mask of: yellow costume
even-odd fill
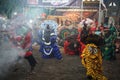
[[[89,80],[107,80],[107,79],[104,75],[103,77],[102,66],[102,58],[100,49],[95,45],[93,44],[87,44],[84,50],[83,51],[81,57],[82,55],[82,62],[83,66],[87,69],[87,73],[86,73],[88,78],[88,76],[92,78]]]

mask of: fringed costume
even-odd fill
[[[57,27],[58,26],[56,22],[51,20],[47,20],[45,21],[41,24],[41,28],[43,28],[43,30],[39,32],[39,36],[38,36],[40,40],[39,45],[40,43],[40,49],[38,50],[42,53],[42,57],[45,58],[50,58],[54,57],[58,59],[59,60],[63,59],[62,58],[62,55],[61,54],[58,46],[56,41],[57,37],[56,31],[55,27],[56,29]]]
[[[108,30],[105,31],[104,39],[105,43],[104,47],[102,47],[103,58],[106,60],[115,60],[116,59],[115,54],[115,41],[117,36],[116,33],[115,29],[112,25]]]
[[[86,74],[88,79],[91,80],[107,80],[107,78],[103,75],[102,64],[102,58],[101,51],[99,47],[101,44],[101,38],[98,38],[100,37],[94,34],[91,34],[87,36],[85,40],[85,43],[86,45],[83,51],[81,56],[82,58],[82,63],[84,67],[85,67],[87,71]]]

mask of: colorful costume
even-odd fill
[[[107,79],[104,75],[103,77],[102,62],[102,54],[100,48],[101,45],[103,45],[103,42],[100,41],[103,41],[101,37],[95,34],[91,34],[87,35],[84,39],[84,42],[82,43],[86,44],[84,50],[83,50],[81,55],[82,59],[82,63],[85,68],[86,68],[87,72],[86,74],[88,79],[91,80],[107,80]]]
[[[30,30],[25,36],[24,42],[22,46],[23,49],[26,50],[25,55],[25,59],[27,59],[27,62],[28,60],[30,67],[31,65],[31,71],[33,71],[35,66],[36,66],[37,63],[33,55],[32,48],[32,35]]]
[[[87,70],[87,74],[86,72],[88,78],[91,80],[107,80],[107,79],[104,75],[103,77],[102,66],[102,58],[100,49],[95,45],[93,44],[87,44],[85,49],[83,51],[82,56],[81,54],[82,58],[82,63]]]
[[[57,27],[57,23],[55,21],[49,20],[44,21],[41,25],[41,28],[45,28],[41,31],[39,31],[39,36],[40,40],[39,41],[40,47],[39,51],[42,53],[42,57],[45,58],[49,58],[54,57],[60,60],[61,58],[62,60],[62,56],[58,47],[56,41],[57,36],[55,32],[56,32],[55,28]]]
[[[81,41],[80,42],[80,37],[77,37],[77,35],[75,35],[68,37],[64,42],[64,50],[65,54],[73,55],[77,54],[75,55],[80,55],[84,47],[84,43],[83,45]]]
[[[30,27],[29,29],[27,25],[26,27],[24,26],[19,26],[19,29],[17,26],[17,29],[15,29],[16,34],[15,32],[16,35],[15,35],[13,40],[11,41],[14,43],[14,47],[16,47],[18,49],[19,53],[18,61],[20,59],[22,58],[20,57],[24,57],[28,62],[31,67],[31,71],[33,71],[35,66],[36,66],[36,62],[37,63],[33,55],[32,50],[32,35]]]
[[[102,48],[103,58],[106,60],[114,60],[115,58],[115,42],[117,35],[116,36],[116,31],[115,27],[111,26],[108,30],[105,31],[105,35],[104,38],[105,42],[105,46]]]

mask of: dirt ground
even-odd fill
[[[29,74],[29,70],[30,68],[26,60],[24,60],[20,63],[19,63],[13,68],[17,67],[18,69],[15,71],[12,70],[12,67],[11,69],[7,75],[2,79],[5,80],[87,80],[86,77],[86,71],[82,64],[81,63],[81,59],[76,55],[72,56],[64,54],[63,48],[60,48],[61,52],[63,56],[63,60],[60,60],[60,61],[54,58],[50,59],[42,59],[40,53],[36,50],[38,49],[35,49],[33,54],[36,59],[38,63],[36,66],[34,73],[35,72],[34,74]],[[116,53],[117,59],[118,60],[112,61],[103,61],[103,67],[105,76],[110,80],[120,80],[120,53],[118,53],[117,55]],[[0,80],[2,80],[1,78]]]

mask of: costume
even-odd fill
[[[115,42],[117,35],[116,36],[116,31],[114,26],[111,26],[110,28],[105,31],[104,39],[105,43],[104,47],[102,47],[103,58],[106,60],[114,60],[115,58]]]
[[[73,27],[72,29],[66,28],[63,27],[59,32],[58,35],[58,42],[59,46],[63,46],[62,47],[64,46],[64,42],[66,42],[67,38],[72,36],[70,35],[74,35],[73,36],[77,34],[78,34],[78,30],[77,29]]]
[[[72,36],[68,38],[64,43],[64,48],[65,54],[74,55],[74,54],[79,55],[80,47],[80,45],[75,36],[73,38]]]
[[[31,67],[31,71],[33,71],[36,64],[37,63],[33,55],[32,50],[33,50],[32,47],[32,35],[30,27],[29,29],[27,25],[26,27],[24,26],[20,26],[20,28],[15,29],[15,33],[16,31],[14,38],[13,40],[12,38],[12,41],[14,45],[14,48],[15,46],[18,50],[19,51],[18,60],[22,58],[23,57],[26,59]]]
[[[84,43],[83,45],[82,42],[81,42],[79,37],[77,36],[79,35],[73,35],[71,36],[70,36],[67,38],[66,39],[64,42],[64,50],[65,54],[74,55],[80,55],[84,47]]]
[[[56,32],[57,24],[55,21],[49,20],[44,21],[41,25],[41,30],[39,32],[39,36],[38,34],[39,40],[39,42],[38,42],[40,45],[40,49],[38,50],[42,53],[42,57],[45,58],[49,58],[54,57],[58,59],[59,60],[63,59],[62,58],[62,55],[61,54],[58,45],[57,47],[57,43],[56,40],[57,36]]]
[[[86,43],[86,45],[83,51],[81,56],[82,58],[82,63],[84,67],[85,67],[87,71],[86,74],[88,79],[91,80],[107,80],[107,79],[104,75],[103,77],[102,63],[102,57],[100,48],[98,46],[100,46],[100,44],[98,45],[97,42],[98,44],[98,40],[96,39],[98,39],[96,35],[95,34],[91,34],[87,36],[85,41]],[[97,43],[94,43],[95,42]]]
[[[61,30],[59,34],[59,39],[60,37],[59,43],[61,41],[63,41],[59,44],[64,47],[64,53],[70,55],[79,55],[81,52],[83,48],[83,45],[80,40],[80,35],[78,34],[78,30],[75,28],[70,29],[66,28],[65,28],[61,29]],[[62,44],[64,45],[61,45]]]
[[[22,47],[26,52],[25,53],[25,58],[29,63],[29,64],[31,67],[31,71],[33,71],[35,66],[36,66],[37,63],[33,55],[32,50],[32,36],[31,31],[27,31],[29,32],[25,35],[24,41]]]

